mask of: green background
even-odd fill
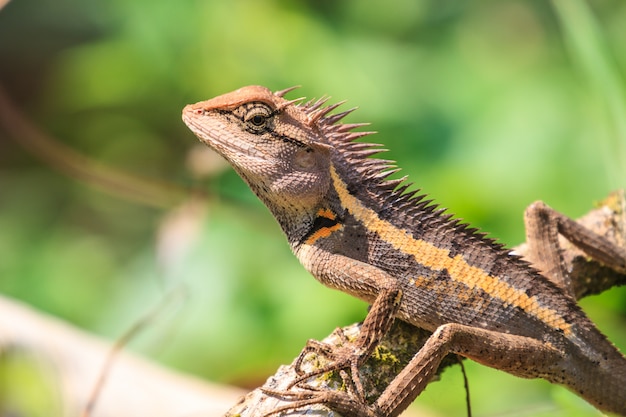
[[[146,1],[15,0],[0,11],[0,83],[27,118],[56,142],[39,154],[28,151],[24,139],[0,130],[0,292],[110,339],[117,338],[172,290],[185,292],[186,297],[133,341],[128,348],[208,380],[257,387],[279,364],[289,362],[309,338],[322,338],[336,327],[363,319],[366,305],[320,285],[296,262],[271,215],[231,170],[201,146],[180,120],[181,107],[252,83],[276,90],[301,84],[289,97],[330,95],[360,108],[348,120],[371,122],[375,141],[383,144],[411,180],[443,206],[511,246],[524,241],[522,213],[529,203],[539,199],[573,217],[582,215],[611,190],[626,186],[626,125],[623,74],[626,62],[626,3],[620,0],[499,1],[311,1]],[[473,364],[468,366],[475,415],[598,415],[580,399],[542,381],[525,381]],[[617,345],[626,350],[626,290],[617,289],[584,302],[583,306]],[[464,392],[459,370],[447,370],[441,382],[431,385],[417,403],[445,415],[464,415]],[[144,189],[143,182],[101,183],[86,175],[104,164],[104,179],[122,171],[150,182]],[[86,171],[70,177],[57,162],[75,161]],[[69,148],[90,159],[77,160]],[[30,415],[50,415],[34,409]]]

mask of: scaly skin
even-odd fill
[[[354,141],[370,132],[352,132],[356,125],[338,123],[349,111],[330,116],[335,106],[323,107],[324,100],[302,104],[282,98],[286,91],[274,93],[264,87],[252,86],[185,107],[182,119],[200,139],[223,156],[274,214],[301,263],[322,283],[373,303],[357,342],[332,356],[336,360],[330,369],[350,368],[354,370],[369,356],[396,317],[434,333],[428,343],[372,406],[346,394],[310,393],[306,397],[325,402],[346,414],[397,415],[421,392],[446,353],[456,353],[492,367],[526,378],[541,377],[570,389],[600,409],[626,416],[626,359],[596,328],[570,296],[565,279],[544,275],[491,240],[446,215],[423,197],[407,191],[404,180],[386,180],[393,171],[389,161],[371,158],[378,150],[375,145]],[[600,259],[619,271],[626,271],[626,252],[611,246],[611,252]],[[570,225],[547,207],[543,213]],[[358,389],[360,382],[352,372]]]

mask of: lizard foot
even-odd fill
[[[302,375],[306,373],[302,369],[302,365],[306,356],[310,353],[314,353],[328,358],[332,360],[334,359],[334,352],[335,348],[328,344],[313,339],[309,339],[306,344],[306,345],[299,355],[294,364],[294,368],[297,374]],[[341,328],[336,328],[331,335],[331,337],[336,337],[340,339],[339,347],[351,343]]]
[[[292,403],[278,407],[262,417],[265,417],[287,411],[293,411],[299,408],[319,404],[323,405],[347,417],[353,416],[374,417],[381,417],[382,414],[373,406],[366,403],[366,402],[349,391],[338,391],[328,388],[307,387],[297,391],[281,391],[264,388],[261,388],[264,394],[279,398]]]
[[[362,361],[363,354],[350,342],[341,329],[336,329],[334,333],[345,342],[338,347],[314,340],[309,340],[304,348],[294,363],[294,369],[298,377],[293,380],[287,387],[288,390],[296,386],[307,389],[311,388],[304,384],[304,382],[314,377],[331,372],[338,371],[346,387],[350,387],[357,397],[364,401],[364,390],[358,372],[358,368]],[[311,371],[304,371],[302,368],[305,359],[311,352],[329,359],[330,363]],[[351,378],[350,379],[344,369],[350,369]]]

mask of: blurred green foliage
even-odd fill
[[[361,108],[349,120],[369,122],[405,174],[444,206],[512,246],[523,240],[522,212],[530,202],[540,199],[572,217],[581,215],[612,189],[626,186],[626,142],[623,71],[626,66],[626,4],[619,0],[524,1],[510,0],[468,2],[411,0],[277,1],[54,1],[13,0],[0,13],[0,83],[33,123],[58,141],[111,168],[205,192],[204,212],[189,217],[193,233],[182,234],[177,247],[176,225],[165,229],[163,220],[172,216],[177,205],[148,205],[114,195],[114,188],[92,188],[87,178],[72,179],[0,134],[0,291],[111,339],[120,335],[170,288],[186,287],[189,296],[173,319],[156,323],[130,347],[183,370],[215,380],[253,386],[299,351],[307,338],[320,338],[336,327],[364,318],[366,305],[321,287],[297,264],[273,219],[234,173],[197,148],[196,140],[179,119],[182,106],[249,84],[262,84],[274,89],[303,85],[292,97],[329,94]],[[563,415],[596,415],[573,396],[542,381],[522,381],[479,366],[469,366],[475,414],[555,415],[550,402],[556,402]],[[583,303],[617,345],[626,350],[626,292],[619,289]],[[465,400],[458,370],[450,370],[417,401],[445,414],[462,415]]]

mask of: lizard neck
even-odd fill
[[[291,247],[295,250],[313,227],[315,219],[315,208],[303,207],[291,207],[287,208],[281,207],[270,207],[270,210],[277,220]]]
[[[312,244],[321,238],[327,238],[334,232],[342,229],[344,220],[344,208],[340,205],[335,190],[332,188],[328,190],[327,195],[317,201],[312,205],[303,205],[296,207],[292,205],[288,207],[283,206],[269,205],[268,206],[280,225],[294,253],[297,253],[302,244]]]
[[[326,165],[326,170],[312,173],[302,172],[297,175],[282,175],[278,174],[266,181],[259,181],[243,172],[239,172],[241,176],[259,198],[268,208],[278,222],[285,235],[292,249],[296,252],[301,243],[305,241],[309,235],[321,227],[328,224],[327,217],[324,217],[330,208],[335,208],[338,204],[335,191],[331,182],[329,169]]]

